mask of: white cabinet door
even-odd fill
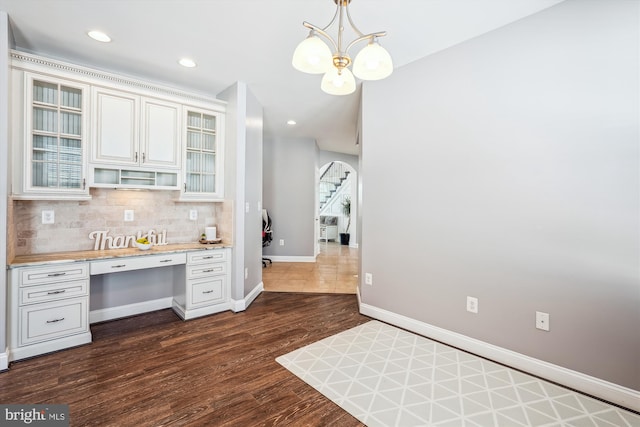
[[[14,191],[14,198],[33,199],[81,199],[90,197],[86,183],[86,143],[88,139],[87,101],[89,90],[87,85],[25,71],[23,81],[19,72],[15,76],[14,91],[15,97],[13,114],[17,116],[19,111],[24,111],[24,146],[18,146],[18,140],[22,135],[16,126],[16,153],[22,152],[24,159],[23,168],[16,168]],[[24,82],[25,92],[21,93]]]
[[[140,156],[138,145],[139,137],[138,129],[139,105],[139,97],[122,92],[113,91],[106,89],[93,87],[93,94],[94,102],[93,119],[94,135],[92,155],[92,161],[100,163],[130,165],[138,165]]]
[[[148,98],[143,98],[142,129],[142,147],[140,161],[140,166],[157,166],[165,168],[180,169],[180,153],[181,147],[180,132],[180,106],[176,104]]]
[[[181,195],[181,200],[205,201],[218,201],[224,198],[224,114],[217,112],[185,106],[183,114],[184,140],[185,149],[183,165],[184,180]]]

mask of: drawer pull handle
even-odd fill
[[[166,260],[162,260],[158,261],[161,263],[165,263],[170,262],[173,260],[171,259],[164,259]]]
[[[66,292],[66,290],[55,290],[57,291],[53,291],[47,292],[48,295],[52,295],[59,294]]]
[[[56,277],[66,275],[66,272],[59,272],[57,273],[51,273],[46,276],[50,277]]]
[[[215,258],[211,255],[209,256],[205,256],[201,259],[211,259]]]
[[[208,290],[210,291],[204,291],[201,293],[205,294],[208,294],[213,293],[213,290]]]
[[[64,316],[63,318],[62,318],[51,320],[46,321],[47,324],[60,322],[61,321],[65,320]]]
[[[201,271],[204,273],[212,272],[215,270],[213,269],[209,269]]]
[[[119,268],[126,267],[126,264],[122,264],[118,265],[114,265],[110,268]]]

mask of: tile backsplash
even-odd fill
[[[96,241],[88,237],[92,231],[108,231],[110,236],[137,234],[140,230],[144,234],[152,229],[159,233],[166,229],[167,243],[196,242],[206,226],[217,226],[217,235],[227,242],[232,242],[232,201],[210,203],[176,202],[177,194],[171,191],[131,191],[91,188],[92,199],[87,201],[34,201],[14,200],[9,204],[8,229],[14,231],[9,240],[10,250],[10,257],[30,254],[85,250],[93,250]],[[55,224],[42,224],[42,210],[54,210]],[[134,210],[134,221],[124,222],[124,210]],[[196,210],[198,214],[197,220],[189,220],[190,210]]]

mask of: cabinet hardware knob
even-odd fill
[[[51,291],[46,294],[50,295],[59,294],[66,292],[66,290],[58,290],[56,291]]]
[[[126,267],[126,264],[121,264],[119,265],[115,265],[110,268],[119,268]]]
[[[144,163],[146,159],[145,153],[143,151],[142,156],[142,162]]]
[[[86,178],[83,178],[82,185],[82,189],[85,190],[86,188]]]
[[[49,277],[56,277],[66,275],[66,272],[59,272],[57,273],[53,273],[46,275]]]
[[[51,320],[46,321],[47,324],[60,322],[61,321],[65,320],[64,316],[63,318],[62,318]]]
[[[135,152],[135,157],[134,161],[137,162],[138,162],[138,152]]]

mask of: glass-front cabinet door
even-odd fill
[[[221,200],[223,196],[223,140],[222,135],[223,117],[220,113],[193,108],[186,107],[184,111],[185,121],[185,159],[183,192],[182,199],[213,200]]]
[[[86,141],[85,137],[86,119],[85,97],[88,92],[86,86],[51,78],[45,78],[27,73],[25,82],[27,86],[26,137],[24,180],[24,192],[28,194],[57,195],[61,196],[88,195],[85,176],[85,159]]]

